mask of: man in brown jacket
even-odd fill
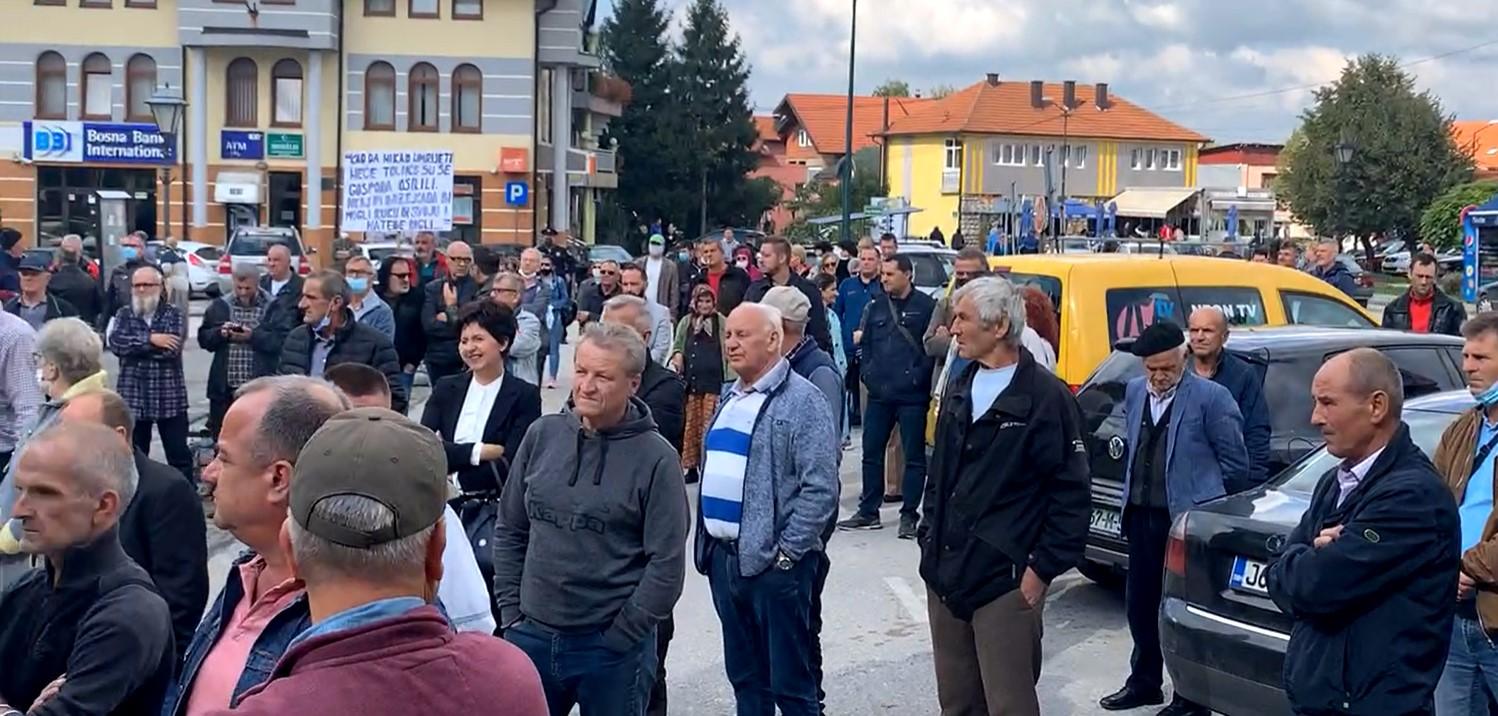
[[[1478,315],[1464,324],[1463,370],[1478,405],[1455,420],[1445,431],[1435,454],[1434,464],[1444,478],[1458,501],[1463,558],[1455,594],[1458,604],[1449,654],[1435,694],[1437,716],[1464,716],[1488,713],[1488,694],[1498,695],[1498,650],[1483,625],[1498,627],[1498,543],[1494,522],[1495,461],[1498,457],[1498,311]]]

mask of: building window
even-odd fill
[[[112,8],[112,0],[80,0],[79,7],[84,8]]]
[[[232,61],[227,68],[225,125],[233,127],[258,127],[258,68],[254,61],[248,58],[241,57]]]
[[[100,53],[94,53],[87,56],[82,64],[81,115],[83,119],[110,119],[112,115],[112,67],[108,58]]]
[[[273,126],[298,127],[302,124],[303,78],[301,65],[295,59],[282,59],[273,66],[272,76],[273,80],[272,84]]]
[[[1001,166],[1026,166],[1027,145],[1008,143],[1003,143],[994,146],[993,155],[993,164]]]
[[[412,67],[408,77],[408,131],[438,131],[438,121],[439,75],[432,65],[425,63],[419,63]]]
[[[453,0],[452,15],[453,19],[472,20],[481,20],[483,17],[483,0]]]
[[[963,147],[959,139],[946,139],[944,145],[944,169],[954,171],[961,169],[962,164]]]
[[[366,71],[364,86],[364,129],[369,130],[393,130],[395,126],[396,79],[393,67],[388,63],[381,61],[370,65]]]
[[[364,0],[364,14],[367,16],[395,16],[395,10],[396,0]]]
[[[126,120],[134,122],[152,122],[153,118],[148,101],[155,91],[157,70],[156,64],[153,58],[144,54],[137,54],[130,58],[126,67]]]
[[[1029,156],[1029,164],[1036,167],[1043,167],[1043,148],[1038,145],[1028,145],[1027,148]]]
[[[1156,169],[1156,165],[1157,151],[1154,149],[1144,150],[1144,170],[1152,171]]]
[[[537,143],[549,145],[552,143],[552,90],[554,69],[544,68],[539,73],[537,96]]]
[[[470,64],[462,64],[455,69],[452,76],[452,107],[451,111],[453,132],[479,132],[481,128],[482,104],[482,76],[478,68]]]
[[[1081,169],[1085,168],[1088,151],[1087,145],[1073,145],[1070,154],[1072,161],[1072,166],[1077,169]]]
[[[157,7],[157,0],[125,0],[124,6],[128,8],[142,8],[153,9]]]
[[[67,119],[66,85],[66,62],[58,52],[47,51],[38,57],[36,65],[36,77],[35,116],[40,119]]]
[[[1170,149],[1168,150],[1160,150],[1160,168],[1167,171],[1181,171],[1182,152],[1178,149]]]
[[[813,146],[808,130],[802,129],[797,132],[797,146],[801,148],[809,148]]]
[[[66,0],[34,0],[34,5],[41,6],[66,6]]]
[[[439,0],[409,0],[408,9],[408,16],[411,18],[440,18],[439,5]]]
[[[1132,149],[1130,152],[1130,165],[1131,169],[1137,171],[1143,169],[1142,156],[1142,150],[1138,149]]]

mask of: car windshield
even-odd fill
[[[413,251],[409,248],[405,247],[383,247],[379,248],[368,248],[367,253],[370,259],[377,262],[382,262],[389,257],[399,255],[412,255]]]
[[[300,245],[292,236],[282,233],[255,233],[243,232],[235,235],[230,246],[230,254],[237,256],[265,256],[272,245],[279,244],[287,246],[293,256],[298,256],[302,253]]]
[[[1271,483],[1283,490],[1312,494],[1321,477],[1342,462],[1323,447],[1313,452],[1278,475]],[[1404,414],[1404,422],[1409,426],[1411,437],[1418,447],[1429,456],[1433,455],[1444,430],[1457,415],[1452,413],[1415,410],[1407,410]]]
[[[627,250],[615,245],[595,245],[589,248],[589,253],[590,261],[595,262],[607,260],[626,262],[631,260],[631,257]]]
[[[907,254],[913,264],[913,282],[916,286],[925,287],[939,287],[944,286],[950,273],[953,260],[952,256],[936,252],[931,253],[911,253]]]

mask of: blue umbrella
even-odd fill
[[[1238,214],[1238,207],[1235,205],[1231,205],[1227,213],[1226,224],[1227,241],[1237,241],[1239,219]]]

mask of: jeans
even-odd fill
[[[860,373],[860,367],[855,355],[850,355],[845,380],[845,384],[847,392],[847,404],[848,420],[850,425],[861,425],[862,413],[860,399],[861,392]]]
[[[808,555],[807,559],[815,558],[817,562],[813,583],[811,610],[810,614],[811,634],[811,665],[817,688],[819,714],[825,714],[826,693],[824,686],[824,662],[821,638],[821,634],[824,623],[823,614],[823,595],[830,572],[830,560],[824,551],[818,551],[812,555]]]
[[[905,455],[905,467],[902,488],[903,503],[900,512],[902,516],[917,516],[926,477],[926,457],[924,440],[928,406],[920,404],[904,405],[871,398],[864,407],[862,445],[863,449],[862,470],[863,483],[858,512],[861,516],[876,516],[882,503],[884,486],[885,450],[894,428],[897,423]]]
[[[667,676],[665,665],[670,642],[674,635],[674,620],[673,616],[669,616],[657,626],[656,637],[656,645],[658,661],[658,672],[654,683],[650,691],[647,712],[648,716],[667,716],[668,698]]]
[[[196,483],[192,454],[188,447],[188,416],[184,414],[169,418],[156,420],[140,419],[135,420],[132,439],[135,447],[148,456],[150,452],[152,435],[151,428],[154,423],[159,434],[168,464],[179,471],[192,483]]]
[[[722,625],[726,673],[736,695],[737,716],[775,716],[777,706],[782,716],[814,716],[820,713],[817,682],[812,661],[812,593],[819,561],[815,554],[806,555],[787,571],[772,567],[754,577],[741,576],[738,556],[730,544],[714,541],[708,574],[713,603]]]
[[[549,327],[547,365],[547,377],[552,380],[556,380],[560,367],[561,342],[567,327],[561,321],[559,317],[554,316]]]
[[[604,645],[602,632],[580,633],[560,633],[525,619],[504,631],[504,638],[529,656],[539,672],[551,716],[566,716],[578,705],[582,716],[643,716],[655,678],[658,657],[656,636],[653,630],[627,651],[617,652]]]
[[[1453,624],[1453,635],[1446,664],[1435,692],[1436,716],[1485,716],[1490,713],[1490,703],[1498,694],[1498,648],[1484,630],[1481,623],[1460,610]],[[1469,603],[1462,606],[1471,609]]]

